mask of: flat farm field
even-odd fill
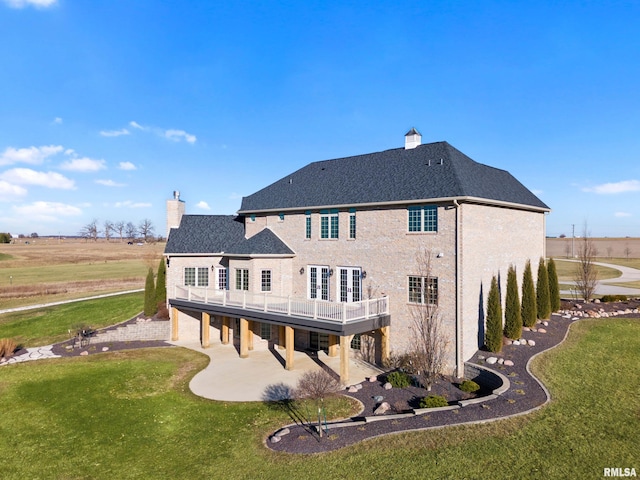
[[[143,288],[149,266],[156,270],[165,247],[164,243],[128,245],[127,242],[111,241],[60,240],[51,238],[40,238],[28,243],[0,244],[0,309],[40,303],[45,303],[105,293]]]

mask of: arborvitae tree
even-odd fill
[[[547,269],[545,263],[544,258],[540,258],[538,273],[536,293],[537,317],[540,319],[547,319],[550,317],[551,309],[549,290],[549,283]]]
[[[150,266],[146,279],[145,288],[144,313],[145,316],[150,317],[154,315],[157,311],[156,292],[155,294],[154,275],[153,270]]]
[[[552,257],[547,264],[549,287],[550,298],[551,312],[556,312],[560,310],[561,306],[560,291],[559,284],[556,267],[555,263]]]
[[[537,317],[536,296],[532,273],[531,265],[529,260],[527,260],[523,276],[522,291],[522,321],[524,326],[529,327],[534,327]]]
[[[518,289],[516,272],[515,268],[512,264],[508,269],[505,311],[505,319],[504,334],[507,338],[514,339],[518,339],[521,337],[522,329],[522,322],[521,307]]]
[[[502,310],[497,280],[495,276],[493,276],[487,302],[487,315],[486,320],[485,343],[486,346],[489,351],[497,353],[501,351],[503,335],[502,316]]]
[[[164,257],[162,257],[159,263],[155,289],[156,293],[156,304],[166,303],[166,266]]]

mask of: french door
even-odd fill
[[[329,300],[330,296],[329,285],[329,281],[330,271],[329,266],[310,265],[307,270],[308,272],[308,295],[310,299]]]
[[[358,267],[338,267],[338,271],[339,275],[338,278],[339,296],[340,302],[359,302],[362,298],[362,269]]]

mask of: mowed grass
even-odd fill
[[[144,292],[113,296],[94,301],[84,301],[0,315],[0,338],[13,338],[17,343],[26,347],[38,346],[63,341],[69,338],[68,330],[78,323],[84,323],[94,328],[99,328],[115,324],[131,318],[143,310]]]
[[[0,367],[0,397],[3,403],[3,420],[0,425],[0,470],[3,478],[88,478],[299,479],[327,478],[388,479],[436,478],[507,479],[601,478],[605,467],[638,467],[640,436],[640,396],[636,393],[640,384],[640,321],[625,319],[585,320],[576,323],[564,345],[537,358],[532,367],[550,389],[554,401],[536,413],[483,425],[465,426],[387,436],[334,452],[311,456],[277,454],[264,447],[263,439],[278,426],[291,420],[284,413],[260,403],[222,403],[197,398],[188,391],[188,380],[209,360],[195,352],[176,348],[107,353],[87,357],[36,362]],[[300,442],[314,440],[305,436]]]

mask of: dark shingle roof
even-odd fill
[[[400,148],[374,153],[312,163],[253,194],[243,198],[240,213],[284,209],[300,209],[325,206],[412,201],[445,198],[473,197],[493,201],[517,204],[538,209],[549,210],[547,206],[508,172],[478,163],[444,141],[421,145],[413,149]]]
[[[220,253],[241,255],[258,254],[294,254],[271,230],[265,229],[249,239],[245,239],[243,219],[235,216],[209,215],[183,215],[179,228],[171,229],[165,249],[165,254],[220,254]]]

